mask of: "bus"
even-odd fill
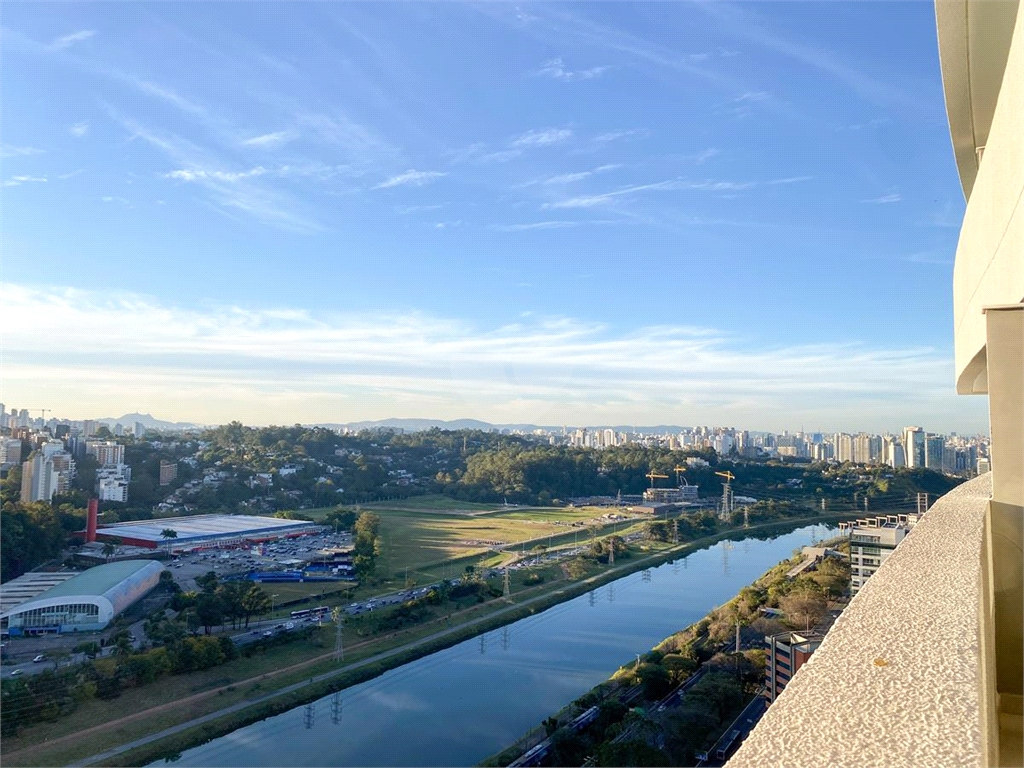
[[[295,611],[290,613],[290,619],[296,619],[313,618],[322,617],[330,612],[330,608],[325,606],[322,606],[314,608]]]
[[[736,746],[740,735],[740,729],[733,729],[728,735],[724,741],[720,745],[716,751],[716,758],[719,760],[725,760]]]

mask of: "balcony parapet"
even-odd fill
[[[777,768],[903,766],[916,768],[991,765],[989,708],[986,698],[984,630],[981,607],[986,589],[983,561],[986,513],[991,495],[991,476],[986,473],[941,497],[854,597],[812,657],[802,667],[730,761],[726,768]]]

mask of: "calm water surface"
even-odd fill
[[[173,764],[195,766],[471,766],[512,743],[530,728],[604,680],[620,666],[724,602],[799,547],[835,535],[839,531],[825,526],[810,526],[767,540],[726,541],[646,571],[635,573],[538,614],[415,661],[339,693],[244,728],[182,754]]]

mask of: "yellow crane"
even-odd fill
[[[677,476],[677,486],[680,480],[686,485],[688,485],[686,478],[681,476],[682,474],[687,471],[687,468],[679,465],[676,465],[673,470]]]
[[[726,483],[732,483],[730,482],[736,478],[731,472],[727,471],[725,472],[716,472],[715,474],[719,476],[726,478]]]
[[[651,480],[651,488],[653,489],[655,486],[655,480],[658,478],[668,479],[668,475],[658,473],[653,469],[648,473],[644,476]]]

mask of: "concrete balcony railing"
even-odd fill
[[[853,599],[816,652],[800,670],[727,765],[731,768],[807,768],[811,766],[904,766],[911,767],[1020,765],[1020,696],[997,698],[994,669],[996,630],[991,619],[991,584],[1001,578],[991,573],[991,534],[989,521],[991,475],[985,475],[960,486],[939,500]]]

